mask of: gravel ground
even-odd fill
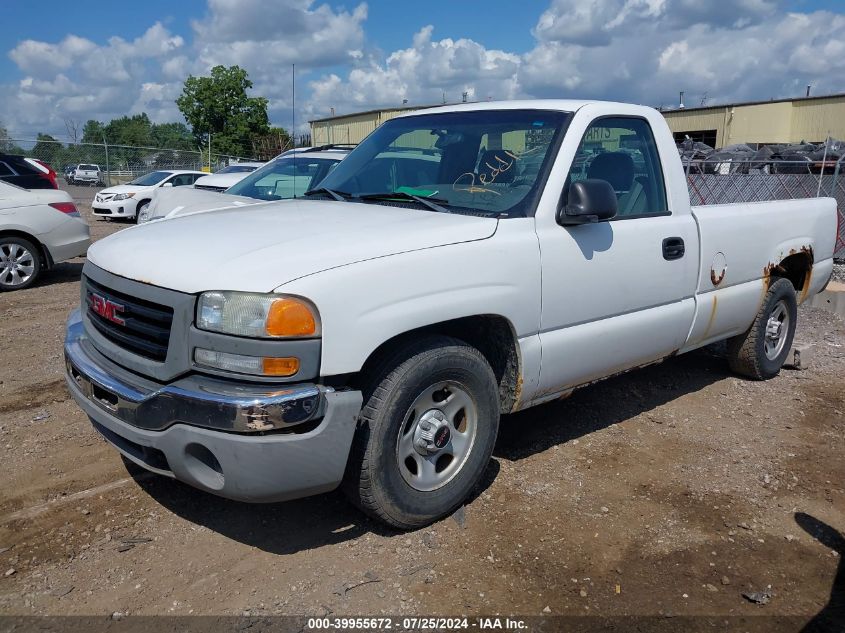
[[[845,264],[834,264],[833,271],[833,275],[832,279],[841,283],[845,283]]]
[[[253,506],[226,501],[125,466],[117,453],[101,440],[65,390],[61,354],[64,316],[79,302],[80,259],[59,266],[32,289],[0,296],[2,359],[0,374],[0,614],[215,614],[398,614],[645,615],[794,616],[799,624],[831,607],[831,597],[845,593],[845,489],[845,322],[827,311],[802,306],[797,339],[814,346],[812,365],[805,371],[785,370],[774,380],[756,383],[730,375],[720,347],[704,349],[582,389],[570,398],[505,418],[486,478],[462,512],[431,527],[408,534],[392,532],[361,516],[336,493],[284,504]],[[128,226],[89,218],[96,239]],[[771,593],[768,605],[752,604],[742,593]],[[94,190],[73,189],[80,203],[89,203]]]

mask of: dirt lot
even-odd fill
[[[798,628],[845,592],[845,437],[845,322],[825,311],[802,307],[797,339],[815,345],[812,366],[806,371],[785,370],[772,382],[750,382],[730,375],[718,348],[700,351],[584,389],[569,399],[506,418],[487,477],[463,513],[410,535],[391,532],[362,517],[336,493],[286,504],[253,506],[230,502],[126,468],[117,453],[101,440],[65,391],[61,356],[64,318],[79,301],[80,260],[61,265],[32,289],[0,296],[2,359],[0,368],[0,612],[6,614],[414,614],[793,615]],[[128,226],[89,218],[96,239]],[[770,592],[768,605],[751,604],[742,592]],[[90,202],[93,189],[74,189],[80,202]]]

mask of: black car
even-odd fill
[[[0,154],[0,179],[25,189],[57,189],[58,187],[55,177],[55,173],[49,166],[34,159],[29,159],[18,155]]]

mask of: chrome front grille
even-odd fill
[[[174,313],[173,308],[130,296],[111,289],[84,276],[85,288],[85,309],[90,323],[102,336],[112,343],[131,352],[155,361],[164,362],[167,355]]]

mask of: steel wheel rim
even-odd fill
[[[29,250],[20,244],[12,242],[0,243],[0,285],[8,287],[19,287],[31,279],[35,272],[35,258]]]
[[[764,349],[766,357],[770,360],[775,360],[782,352],[785,346],[790,325],[790,319],[788,307],[784,300],[780,300],[773,308],[766,323],[764,343]]]
[[[430,386],[419,395],[408,409],[399,432],[396,447],[397,464],[403,479],[410,487],[423,492],[433,491],[449,483],[464,467],[475,443],[478,427],[478,410],[475,402],[464,387],[452,381],[443,381]],[[425,437],[427,432],[437,439],[439,435],[448,435],[448,441],[440,448],[430,451],[423,449],[418,443]],[[442,431],[443,426],[448,429],[448,434]]]

